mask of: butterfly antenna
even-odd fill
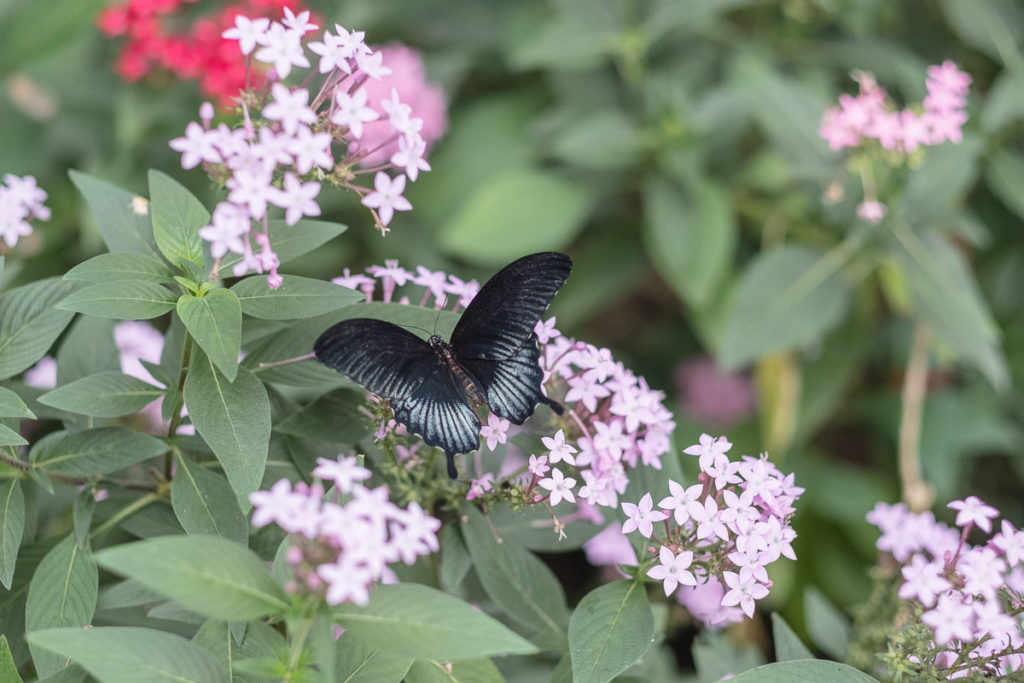
[[[441,301],[441,306],[437,310],[437,314],[435,318],[434,326],[434,334],[436,334],[437,325],[439,320],[440,314],[444,309],[447,303],[447,295],[446,293]]]

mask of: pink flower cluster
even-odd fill
[[[437,532],[441,523],[412,501],[404,510],[391,502],[386,486],[368,490],[361,482],[370,477],[370,472],[358,465],[356,457],[347,457],[332,461],[321,457],[313,475],[334,484],[332,500],[325,500],[324,486],[319,483],[310,486],[300,483],[294,486],[286,479],[279,480],[269,491],[258,491],[249,495],[255,509],[251,523],[257,528],[273,523],[293,536],[293,545],[288,549],[286,558],[293,571],[294,580],[285,587],[292,593],[306,593],[321,596],[332,606],[346,602],[362,605],[368,604],[370,588],[380,581],[392,582],[396,579],[387,564],[400,561],[411,566],[419,556],[425,556],[439,550]]]
[[[283,23],[237,16],[235,26],[223,33],[226,38],[238,40],[242,54],[272,66],[269,102],[241,98],[243,121],[240,128],[212,127],[213,107],[207,103],[200,111],[201,122],[190,122],[183,136],[170,141],[171,147],[182,154],[182,166],[187,169],[201,165],[228,188],[228,198],[214,209],[211,224],[199,230],[218,262],[229,251],[243,256],[233,269],[235,277],[251,271],[268,274],[270,287],[280,286],[279,261],[270,243],[267,225],[269,204],[284,209],[286,224],[293,225],[304,216],[320,216],[317,200],[324,180],[356,192],[373,214],[376,226],[385,233],[396,211],[411,211],[411,204],[403,195],[407,181],[416,181],[420,172],[431,169],[425,158],[427,146],[445,130],[444,96],[423,80],[422,65],[411,50],[394,48],[376,52],[364,43],[364,33],[335,26],[335,32],[324,31],[321,40],[308,43],[309,50],[320,56],[317,71],[322,77],[317,91],[290,87],[280,82],[296,68],[313,68],[303,46],[304,35],[319,28],[309,22],[309,11],[296,15],[286,8]],[[400,75],[384,64],[385,53],[396,54],[395,67],[413,71]],[[373,189],[354,183],[359,175],[373,173]],[[415,116],[410,101],[424,104]],[[253,223],[262,224],[263,232],[253,233]],[[259,118],[249,110],[259,105]],[[392,177],[385,170],[400,171]]]
[[[50,218],[50,210],[42,204],[47,199],[47,193],[37,186],[36,179],[32,176],[21,177],[11,174],[4,174],[4,183],[0,183],[0,237],[8,249],[14,247],[19,238],[31,234],[32,228],[28,221],[35,219],[46,220]]]
[[[648,577],[662,582],[666,596],[674,594],[697,617],[712,627],[723,626],[753,615],[755,602],[767,596],[771,585],[765,567],[783,556],[796,560],[791,544],[797,535],[790,525],[795,503],[804,490],[794,485],[792,474],[784,475],[763,455],[759,458],[744,456],[741,461],[731,461],[726,454],[733,446],[725,437],[713,438],[703,433],[699,444],[688,447],[683,453],[698,456],[701,471],[698,482],[687,487],[669,479],[670,495],[660,501],[656,510],[651,493],[646,493],[637,504],[625,502],[621,506],[627,518],[620,531],[624,534],[636,532],[655,543],[649,550],[658,557],[646,572]],[[656,523],[662,523],[663,535],[655,535]]]
[[[1024,670],[1024,636],[1020,614],[1024,599],[1024,532],[1003,519],[999,532],[991,536],[985,545],[973,546],[966,541],[973,527],[990,534],[999,512],[976,497],[970,496],[947,506],[957,511],[955,523],[959,531],[936,520],[931,512],[911,513],[903,503],[892,505],[879,502],[866,518],[882,532],[876,544],[879,549],[890,553],[901,565],[902,582],[898,593],[901,599],[919,602],[924,608],[921,621],[932,630],[937,648],[936,665],[959,677],[971,672],[990,673],[995,669],[1001,675]]]

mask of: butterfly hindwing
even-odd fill
[[[504,360],[460,359],[461,364],[477,379],[484,389],[487,403],[493,413],[516,424],[521,424],[533,413],[535,406],[544,398],[540,388],[544,376],[539,364],[539,350],[536,339],[532,334],[514,355]]]

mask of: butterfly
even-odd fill
[[[427,444],[442,448],[446,454],[448,474],[453,479],[457,476],[454,455],[478,449],[481,423],[473,405],[487,405],[493,414],[520,425],[533,413],[538,403],[545,403],[561,414],[561,406],[541,393],[543,374],[539,364],[540,352],[534,328],[555,295],[570,274],[572,262],[568,256],[555,252],[544,252],[521,257],[495,274],[479,291],[462,314],[448,342],[435,333],[425,340],[388,321],[364,318],[341,321],[321,334],[314,345],[316,359],[382,397],[389,399],[396,420],[421,437]]]

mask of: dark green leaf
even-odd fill
[[[86,199],[109,251],[117,253],[140,253],[159,259],[160,255],[153,240],[152,227],[148,211],[148,200],[104,181],[80,172],[72,170],[69,175],[76,186]]]
[[[468,573],[472,565],[472,559],[460,532],[456,525],[444,525],[440,532],[440,555],[444,560],[441,564],[440,573],[441,587],[447,592],[456,594],[462,582]]]
[[[196,633],[192,641],[215,656],[223,669],[235,683],[278,683],[280,676],[261,676],[242,673],[237,664],[247,658],[261,658],[265,660],[276,661],[276,654],[288,648],[283,636],[271,626],[257,621],[232,624],[217,620],[207,620]],[[240,626],[244,636],[240,638],[236,637],[236,626]]]
[[[198,465],[179,453],[176,458],[177,466],[171,488],[171,502],[176,515],[184,530],[191,535],[208,534],[221,536],[245,544],[248,538],[248,522],[239,505],[227,480],[221,475]]]
[[[63,385],[100,372],[108,372],[121,371],[120,352],[115,343],[114,328],[118,324],[115,320],[83,315],[76,318],[64,336],[56,353],[57,369],[57,386]]]
[[[0,417],[9,418],[22,418],[35,419],[35,416],[17,393],[5,387],[0,386]]]
[[[310,220],[301,220],[293,226],[287,226],[284,220],[269,220],[269,234],[273,248],[282,264],[315,250],[330,240],[346,231],[348,226],[336,223]],[[230,273],[232,267],[241,260],[241,255],[229,251],[222,259],[220,266],[221,272]]]
[[[353,444],[370,435],[372,426],[366,416],[360,411],[360,407],[366,405],[365,393],[349,389],[339,389],[320,396],[312,403],[278,423],[274,428],[277,432],[329,442]]]
[[[141,681],[176,683],[226,683],[231,680],[214,656],[199,646],[176,634],[146,628],[128,627],[97,627],[88,629],[55,628],[30,633],[29,640],[34,649],[44,648],[58,654],[61,662],[70,659],[79,663],[93,676],[104,683],[137,683]]]
[[[118,372],[101,372],[61,386],[39,397],[39,403],[70,412],[97,417],[116,417],[135,413],[164,394],[164,391],[134,377]]]
[[[73,317],[73,313],[55,308],[55,305],[77,289],[78,284],[65,282],[55,278],[48,278],[19,287],[0,294],[0,379],[6,379],[32,366],[45,354]]]
[[[87,489],[77,492],[74,501],[72,511],[72,516],[74,531],[74,535],[76,542],[82,550],[87,550],[90,530],[97,502],[92,490]]]
[[[955,0],[942,0],[939,4],[949,26],[963,41],[989,56],[996,62],[1008,66],[1015,64],[1019,65],[1019,57],[1013,50],[1012,46],[1019,45],[1024,37],[1024,15],[1019,4],[1013,0],[976,0],[966,3]]]
[[[998,73],[985,99],[984,108],[981,118],[982,128],[988,133],[993,133],[1006,126],[1024,117],[1024,70],[1018,65],[1013,68],[1006,69]]]
[[[74,280],[95,283],[122,280],[141,280],[162,283],[172,281],[172,273],[163,261],[155,257],[144,254],[132,253],[103,253],[75,266],[64,275],[64,280]]]
[[[98,570],[91,552],[80,548],[72,535],[68,535],[48,553],[38,567],[29,587],[26,609],[26,629],[29,633],[42,629],[71,627],[80,632],[86,632],[81,628],[91,623],[97,600],[98,588]],[[40,651],[40,646],[30,641],[35,666],[40,677],[53,673],[65,666],[66,657]]]
[[[407,673],[414,660],[388,651],[373,648],[358,640],[353,634],[346,632],[336,641],[335,648],[337,658],[335,680],[342,680],[348,683],[399,683]]]
[[[642,583],[628,580],[621,580],[593,590],[582,599],[573,614],[569,626],[569,648],[572,664],[574,682],[608,681],[627,669],[647,651],[653,640],[654,622]]]
[[[312,317],[336,310],[366,298],[364,293],[325,281],[284,274],[281,286],[276,289],[269,288],[265,275],[246,277],[231,288],[241,302],[242,312],[257,318],[272,320],[286,320]]]
[[[23,535],[25,524],[25,510],[24,495],[21,489],[21,483],[19,479],[10,479],[0,485],[0,582],[6,590],[11,588],[19,550]]]
[[[185,294],[178,300],[177,311],[189,332],[221,373],[232,383],[235,379],[237,371],[241,340],[242,309],[238,298],[233,291],[218,288],[201,297]]]
[[[269,399],[261,382],[247,370],[240,368],[234,382],[228,382],[201,350],[193,347],[192,360],[184,387],[184,396],[191,420],[202,437],[211,447],[222,466],[243,510],[248,511],[251,506],[247,496],[259,488],[262,481],[267,457],[271,425]]]
[[[1024,185],[1024,158],[1020,155],[1004,149],[994,151],[985,172],[985,179],[992,192],[1019,218],[1024,218],[1024,197],[1020,190]]]
[[[365,607],[348,604],[335,609],[337,622],[368,646],[412,658],[427,658],[439,661],[454,661],[501,654],[528,654],[538,651],[534,646],[497,621],[464,602],[437,590],[416,583],[401,583],[390,585],[378,585],[371,594],[370,603]]]
[[[850,626],[847,617],[833,606],[820,591],[812,587],[807,589],[804,594],[804,606],[807,631],[816,646],[830,656],[837,658],[841,658],[846,654],[850,637]]]
[[[136,580],[140,583],[177,602],[187,609],[216,619],[243,621],[281,613],[288,605],[288,600],[272,578],[264,562],[244,546],[222,537],[205,535],[179,536],[158,537],[105,549],[96,554],[96,561],[106,569]]]
[[[34,468],[75,476],[93,476],[109,473],[167,452],[167,446],[161,439],[119,427],[101,427],[67,435],[62,438],[37,442],[30,453],[30,459]]]
[[[148,178],[150,192],[153,235],[159,249],[171,263],[184,267],[185,261],[203,267],[203,248],[202,241],[198,233],[199,229],[209,224],[210,214],[198,199],[179,183],[164,173],[151,169]]]
[[[165,287],[157,283],[143,280],[118,280],[87,285],[62,300],[57,307],[63,310],[83,313],[99,317],[126,320],[138,320],[155,318],[173,309],[177,301],[177,296]]]

